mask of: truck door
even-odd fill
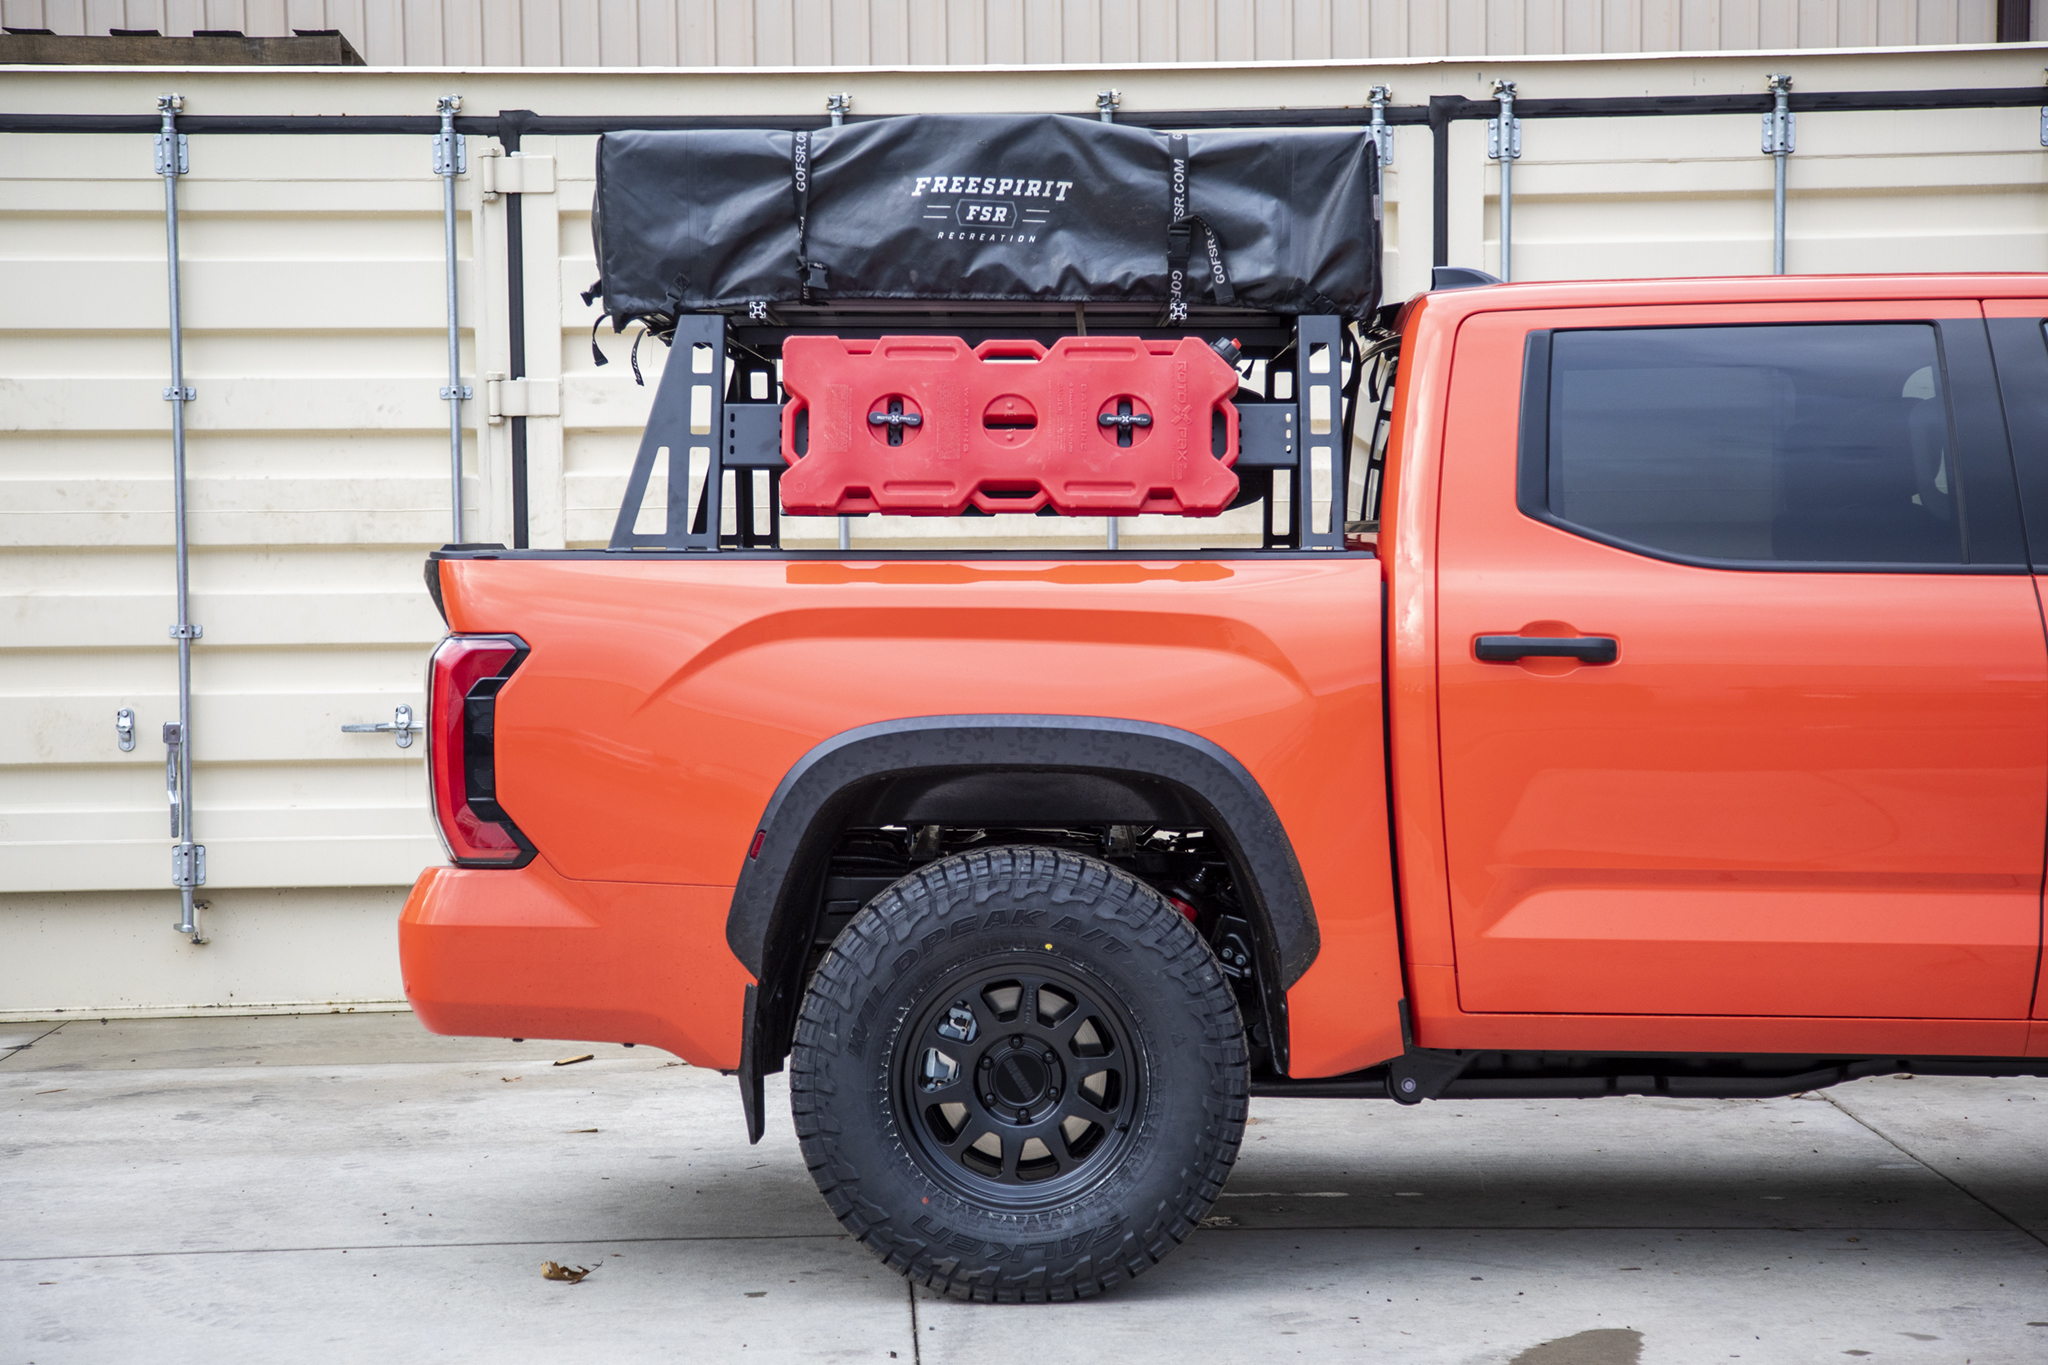
[[[1984,305],[2013,453],[2038,598],[2048,605],[2048,504],[2048,299],[1988,299]],[[2043,963],[2035,989],[2033,1018],[2048,1019],[2048,963]]]
[[[2024,1019],[2035,980],[2048,797],[2048,648],[2033,588],[1981,307],[1921,301],[1901,304],[1741,305],[1477,315],[1458,332],[1443,464],[1437,579],[1442,774],[1459,1000],[1465,1012]]]

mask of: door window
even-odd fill
[[[1595,539],[1673,559],[1768,564],[1960,565],[1970,561],[1968,502],[1952,452],[1951,421],[1935,327],[1917,323],[1560,330],[1532,337],[1523,438],[1523,510]]]

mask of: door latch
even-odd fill
[[[124,752],[131,752],[136,748],[135,725],[135,717],[132,709],[124,707],[117,711],[116,721],[117,741],[119,749]]]
[[[414,723],[413,709],[408,705],[400,704],[394,708],[394,716],[392,722],[345,724],[340,729],[345,733],[393,733],[396,746],[400,748],[410,748],[414,734],[423,732],[424,727]]]
[[[166,788],[170,814],[170,835],[175,839],[182,837],[180,814],[181,810],[180,765],[181,750],[184,740],[182,724],[172,721],[163,723],[162,736],[166,749]]]

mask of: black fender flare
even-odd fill
[[[1200,814],[1246,877],[1242,893],[1257,935],[1274,1067],[1285,1075],[1287,1054],[1285,991],[1302,977],[1317,956],[1321,940],[1307,886],[1286,831],[1263,789],[1242,763],[1222,747],[1192,732],[1156,723],[1107,717],[1019,714],[930,715],[880,722],[845,731],[816,745],[788,771],[767,803],[737,882],[727,923],[727,943],[758,984],[746,989],[739,1075],[751,1140],[764,1131],[761,1076],[778,1069],[789,1048],[810,941],[810,922],[830,845],[863,791],[890,779],[955,770],[1093,774],[1120,780],[1139,779],[1170,787]]]

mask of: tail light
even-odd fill
[[[528,653],[528,646],[515,635],[450,635],[431,656],[427,719],[429,775],[435,817],[451,861],[462,867],[519,867],[531,859],[535,851],[498,803],[495,752],[495,712],[498,692]]]

